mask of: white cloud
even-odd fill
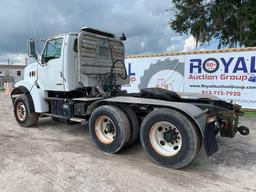
[[[112,32],[118,36],[123,32],[127,37],[127,41],[125,42],[127,54],[156,53],[168,51],[179,51],[193,49],[195,48],[194,40],[190,37],[186,39],[173,31],[169,25],[169,20],[174,16],[174,12],[166,12],[166,10],[172,7],[172,2],[168,0],[151,0],[150,2],[145,0],[131,0],[127,1],[113,0],[104,1],[96,0],[76,0],[72,1],[66,0],[59,0],[53,1],[47,0],[43,1],[35,0],[14,0],[7,1],[0,6],[0,22],[4,27],[0,31],[0,62],[6,62],[8,57],[15,63],[24,63],[25,57],[19,55],[26,55],[27,40],[31,38],[42,38],[51,36],[57,33],[73,31],[79,31],[81,26],[86,26],[93,27]],[[12,17],[6,17],[6,15],[12,15]]]
[[[196,47],[196,42],[195,38],[191,35],[186,39],[185,40],[185,41],[183,49],[184,52],[194,50]]]
[[[21,65],[25,65],[25,62],[27,61],[25,61],[27,57],[27,54],[23,54],[21,53],[17,54],[11,53],[7,53],[9,54],[1,55],[0,56],[0,63],[3,64],[8,64],[8,60],[9,60],[9,64]]]
[[[141,49],[145,49],[144,48],[146,44],[146,40],[144,40],[146,39],[142,40],[140,44],[141,48]]]
[[[166,49],[167,52],[173,52],[177,51],[178,47],[178,46],[173,44],[173,45],[168,46]]]
[[[175,36],[170,39],[173,41],[181,41],[182,40],[182,36]]]

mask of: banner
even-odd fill
[[[228,102],[236,103],[240,105],[244,108],[252,109],[256,109],[256,51],[245,51],[241,52],[212,53],[208,54],[188,54],[173,56],[151,57],[129,58],[126,59],[126,65],[128,74],[130,78],[130,84],[123,87],[125,89],[129,92],[139,92],[141,88],[152,87],[158,87],[178,92],[187,92],[207,94],[216,96]]]
[[[129,92],[139,92],[142,88],[151,87],[158,87],[170,90],[178,91],[179,92],[183,92],[184,86],[184,59],[176,57],[152,57],[148,58],[130,58],[126,59],[126,65],[128,74],[130,78],[130,84],[123,87]]]

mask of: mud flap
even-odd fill
[[[218,147],[216,139],[215,131],[214,122],[208,124],[205,130],[204,137],[204,143],[205,149],[207,156],[211,156],[213,154],[218,151]]]

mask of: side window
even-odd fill
[[[46,45],[43,53],[42,60],[45,63],[47,63],[49,60],[59,58],[61,57],[62,43],[63,45],[63,38],[61,38],[57,39],[49,40]]]
[[[21,71],[17,71],[17,76],[21,76]]]

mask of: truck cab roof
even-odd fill
[[[111,38],[115,38],[115,35],[111,33],[104,31],[93,28],[87,27],[82,27],[81,30],[82,31],[91,33],[104,36]],[[49,38],[47,39],[53,39],[59,37],[59,36],[72,35],[78,36],[79,32],[65,32],[67,33],[63,33],[52,36]]]

